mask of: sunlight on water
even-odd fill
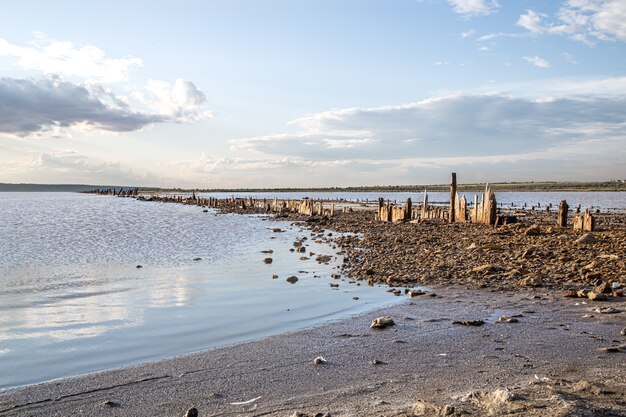
[[[141,202],[131,199],[64,193],[0,193],[0,389],[153,360],[297,329],[398,301],[383,290],[341,282],[339,291],[329,287],[334,266],[317,264],[314,259],[300,260],[301,254],[289,252],[296,238],[307,237],[308,252],[337,256],[330,246],[315,243],[309,232],[285,223],[270,222],[259,217],[205,213],[197,206]],[[299,276],[296,285],[285,281],[290,275]],[[271,233],[270,227],[282,227],[285,233]],[[264,264],[263,257],[273,257],[273,264]],[[268,249],[275,251],[271,255],[260,253]]]

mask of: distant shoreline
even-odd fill
[[[421,192],[425,190],[432,192],[446,192],[450,190],[449,184],[368,186],[340,187],[316,187],[308,188],[304,187],[250,188],[168,188],[116,185],[61,184],[16,184],[0,183],[0,192],[84,192],[96,189],[103,189],[114,188],[118,190],[136,188],[143,192],[170,192],[181,193],[194,191],[199,192],[263,193],[290,192],[326,192],[330,193],[351,192]],[[626,192],[626,181],[582,182],[515,182],[489,183],[491,188],[496,192],[596,192],[600,191],[613,192]],[[471,184],[458,184],[458,191],[464,192],[484,191],[485,183],[473,183]]]

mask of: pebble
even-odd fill
[[[485,322],[482,320],[461,320],[457,321],[453,321],[453,324],[456,324],[468,326],[482,326]]]
[[[295,284],[298,280],[299,279],[295,276],[291,276],[287,278],[286,281],[292,284]]]
[[[391,317],[387,316],[383,316],[377,318],[373,320],[370,326],[370,328],[383,329],[389,326],[391,326],[396,325],[394,321]]]
[[[269,264],[270,264],[274,261],[273,260],[272,258],[265,258],[264,261],[264,263]]]
[[[184,415],[184,417],[198,417],[198,411],[195,407],[191,407],[193,408],[188,409]]]
[[[498,321],[502,322],[513,323],[518,323],[519,321],[519,320],[513,317],[505,316],[501,316]]]

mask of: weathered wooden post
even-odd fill
[[[560,227],[567,227],[568,205],[566,201],[567,200],[562,200],[559,205],[557,221],[557,225]]]
[[[456,173],[452,173],[451,176],[450,200],[449,215],[449,222],[454,224],[455,220],[456,192],[457,185],[456,182]]]
[[[412,216],[412,203],[411,198],[407,198],[405,207],[404,218],[405,220],[410,221]]]

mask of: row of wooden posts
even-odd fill
[[[490,225],[502,224],[507,222],[508,216],[498,216],[496,199],[495,194],[487,184],[479,202],[478,194],[474,196],[474,205],[469,209],[464,195],[460,196],[457,191],[456,173],[452,173],[451,178],[450,201],[448,208],[439,206],[430,206],[428,202],[428,195],[425,190],[423,204],[419,207],[414,207],[410,197],[406,201],[404,207],[379,199],[376,219],[385,222],[409,221],[414,220],[438,219],[453,223],[480,223]],[[595,219],[588,208],[583,213],[574,217],[573,228],[578,231],[595,231]],[[557,225],[561,227],[567,227],[567,218],[569,207],[564,199],[559,205],[557,220]]]
[[[378,200],[378,211],[376,217],[379,221],[390,222],[434,219],[438,219],[453,223],[464,223],[468,222],[495,225],[497,221],[497,204],[494,193],[487,184],[480,202],[477,195],[475,195],[473,207],[468,209],[465,195],[459,196],[456,187],[456,174],[452,173],[450,203],[448,208],[440,206],[429,205],[427,192],[425,190],[423,204],[419,207],[414,207],[410,198],[407,199],[404,208],[389,202],[386,204],[382,198]]]
[[[449,207],[429,205],[428,194],[424,192],[424,198],[422,206],[414,206],[409,197],[403,207],[389,202],[385,203],[384,199],[379,198],[376,215],[376,219],[385,222],[393,222],[417,220],[438,219],[451,223],[480,223],[490,225],[506,224],[507,216],[498,216],[496,199],[495,194],[487,184],[479,200],[478,195],[474,196],[473,206],[469,209],[465,196],[459,196],[457,190],[456,173],[451,174],[450,202]],[[197,196],[193,191],[191,197],[175,196],[153,196],[149,197],[139,196],[138,188],[118,189],[111,188],[94,190],[96,194],[126,197],[135,197],[142,200],[191,204],[209,208],[235,208],[243,210],[251,209],[268,213],[282,213],[286,212],[297,213],[310,216],[327,216],[331,217],[335,215],[335,205],[331,203],[325,207],[322,201],[315,201],[311,199],[296,200],[260,199],[255,199],[250,196],[241,198],[233,197],[222,199],[211,197],[204,198]],[[583,231],[593,231],[595,227],[595,219],[588,208],[583,213],[574,217],[573,226],[574,230]],[[569,207],[564,199],[560,202],[557,218],[557,225],[561,227],[567,227]],[[343,207],[343,211],[349,211],[348,207]]]

